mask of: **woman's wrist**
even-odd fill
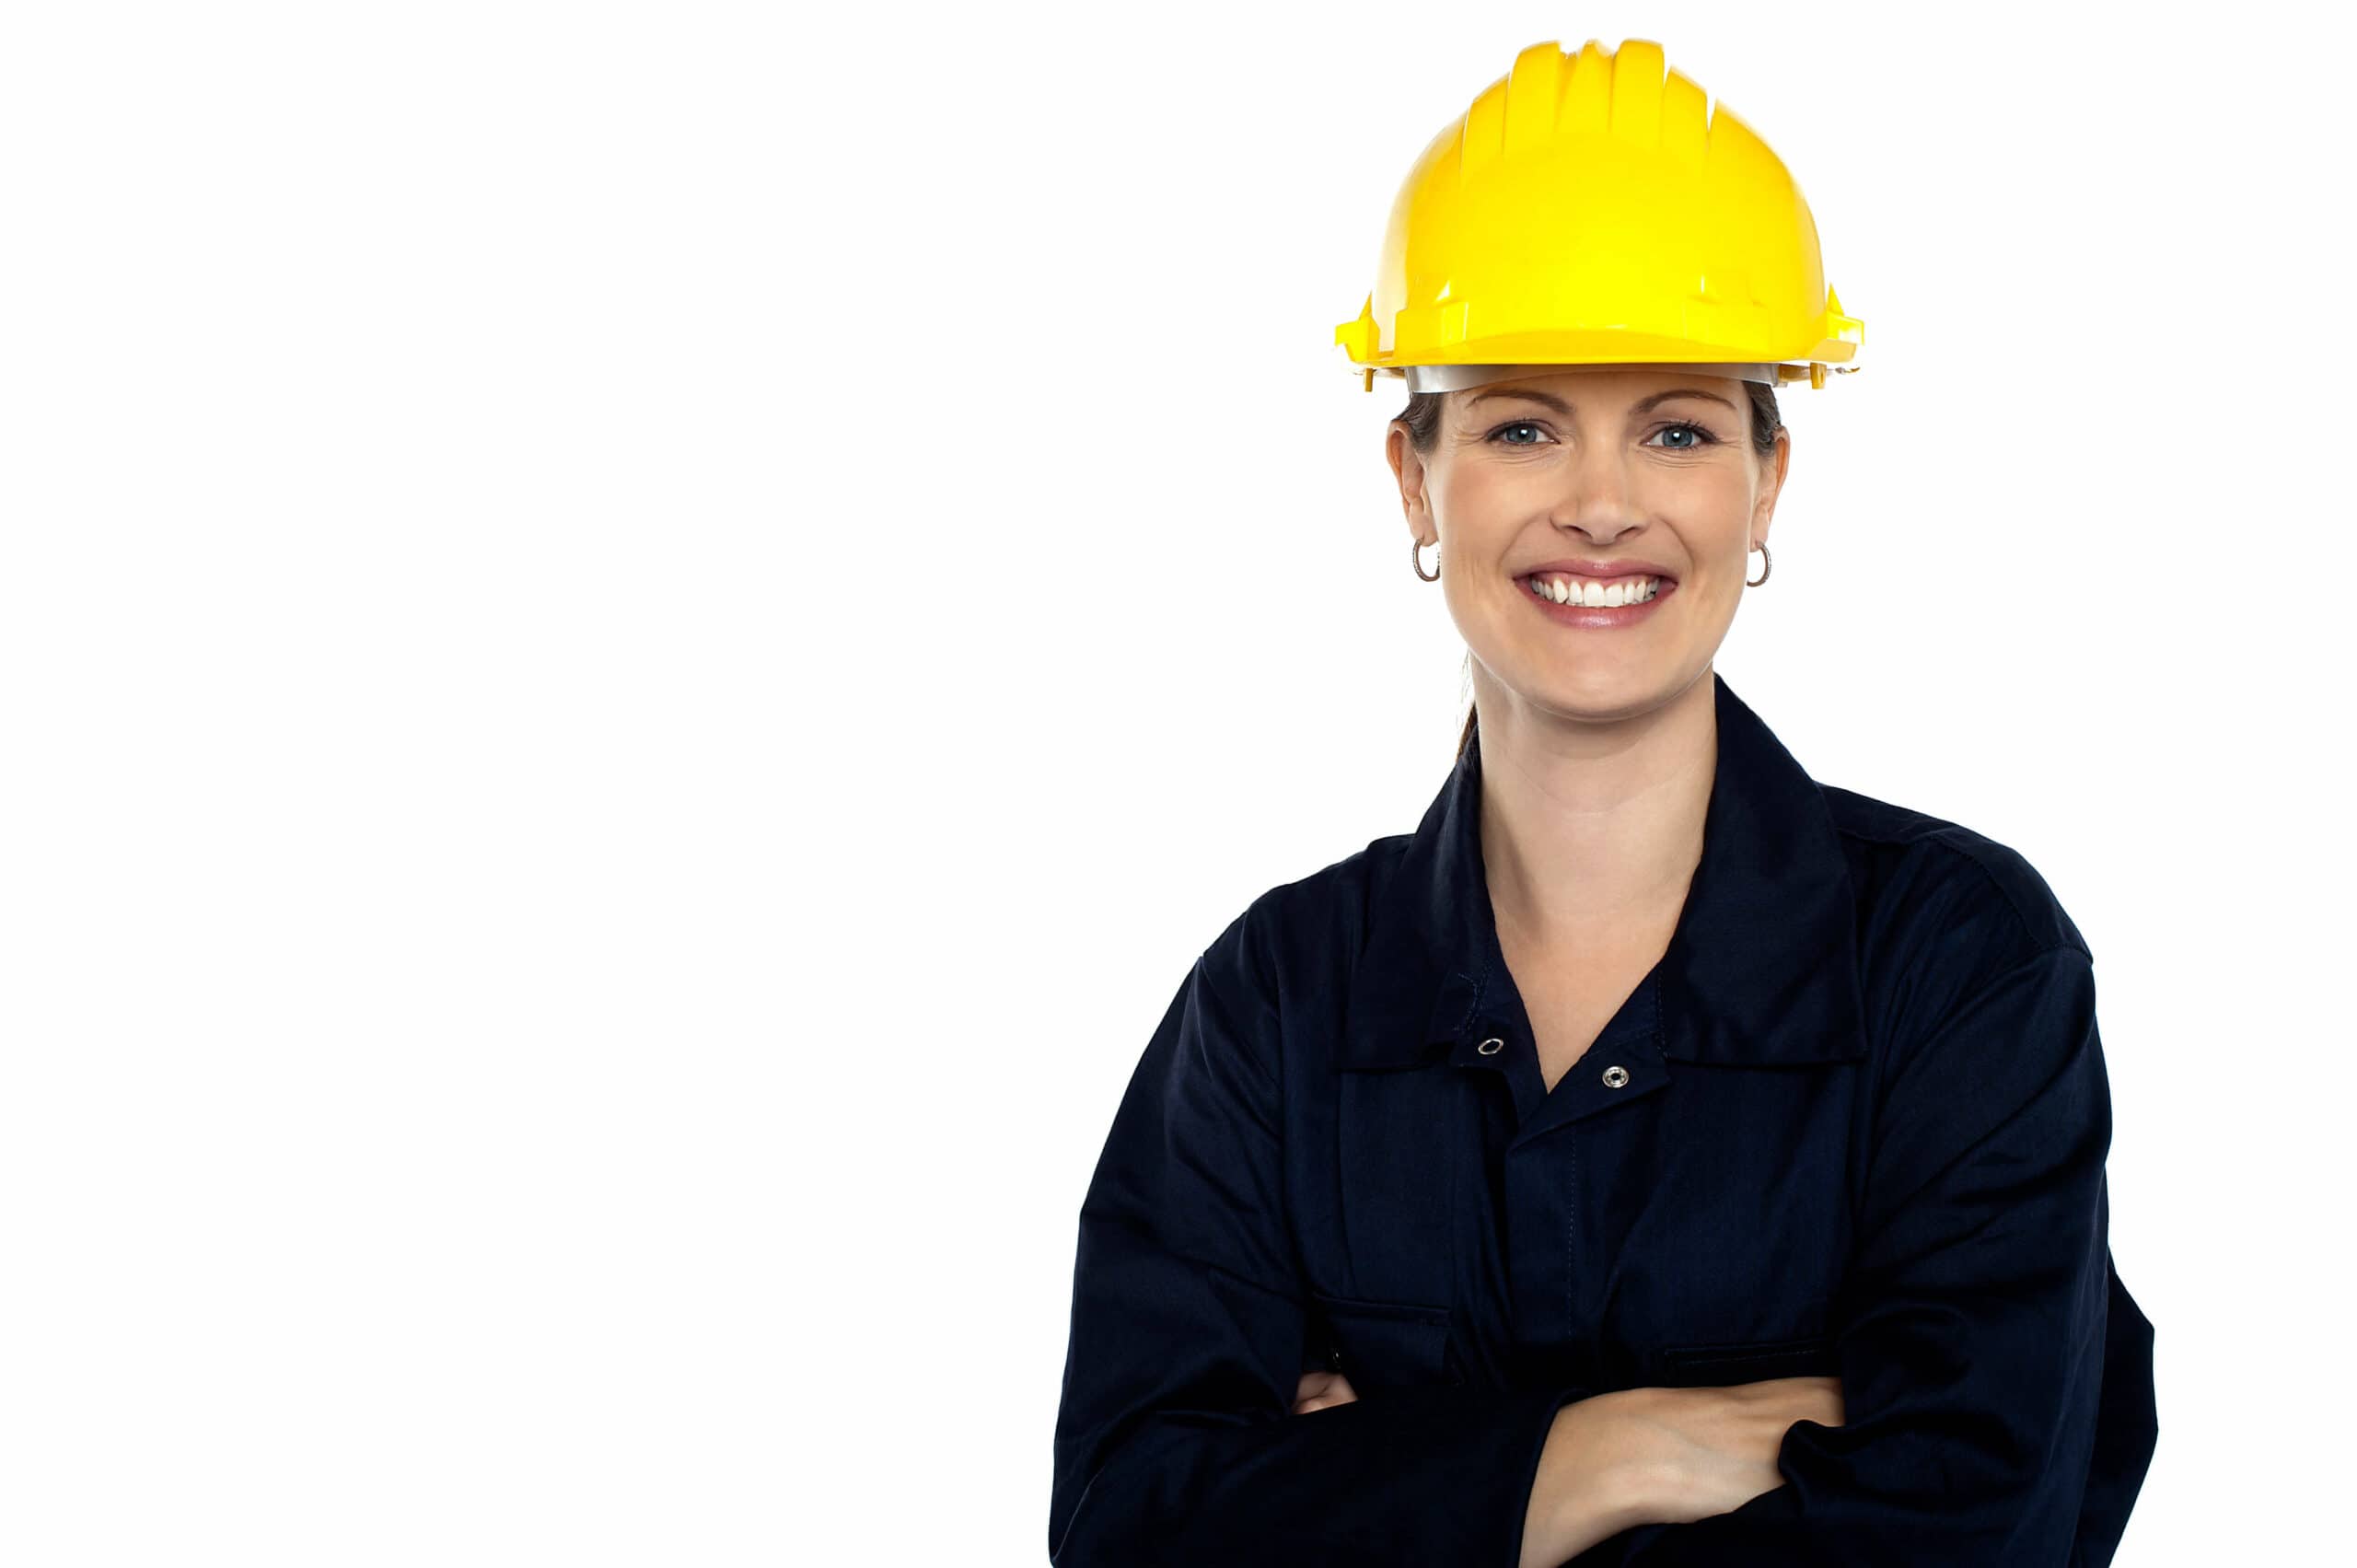
[[[1655,1456],[1635,1442],[1643,1423],[1631,1421],[1632,1400],[1644,1390],[1616,1390],[1564,1404],[1556,1413],[1536,1474],[1521,1562],[1522,1568],[1553,1568],[1611,1536],[1658,1517],[1656,1493],[1666,1481]]]

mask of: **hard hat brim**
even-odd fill
[[[1692,362],[1606,363],[1583,362],[1479,365],[1411,365],[1378,370],[1404,377],[1410,393],[1446,392],[1505,379],[1558,371],[1581,369],[1681,371],[1704,376],[1720,377],[1771,385],[1808,374],[1805,366],[1790,375],[1779,373],[1786,368],[1776,363],[1718,363]]]

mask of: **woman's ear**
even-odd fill
[[[1776,434],[1773,456],[1758,459],[1761,474],[1750,531],[1755,547],[1765,542],[1775,505],[1788,470],[1791,447],[1790,427],[1780,427]]]
[[[1423,538],[1423,529],[1430,520],[1426,487],[1426,468],[1411,444],[1406,425],[1395,421],[1387,430],[1386,452],[1399,489],[1403,510],[1414,537]]]

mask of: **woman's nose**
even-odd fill
[[[1608,540],[1636,525],[1637,520],[1629,460],[1620,449],[1596,443],[1585,450],[1576,450],[1566,468],[1563,490],[1557,499],[1555,516],[1558,521]]]

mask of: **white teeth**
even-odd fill
[[[1583,579],[1578,587],[1563,577],[1533,577],[1530,581],[1533,593],[1562,605],[1575,603],[1589,607],[1613,607],[1647,601],[1658,596],[1659,579],[1641,578],[1617,581],[1607,587],[1594,579]]]

